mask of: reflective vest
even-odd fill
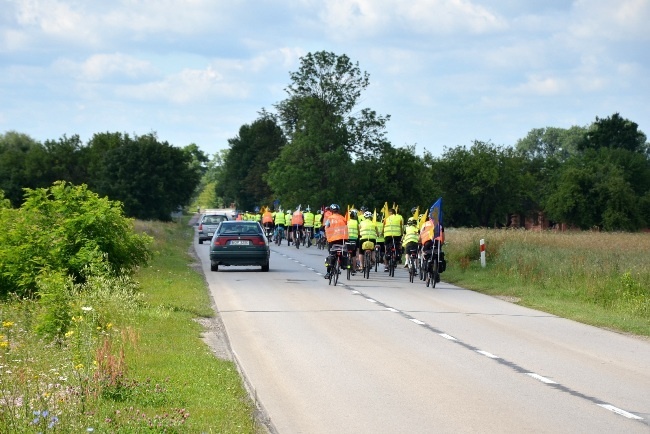
[[[314,216],[314,228],[320,228],[322,225],[322,221],[323,215],[319,213]]]
[[[355,240],[359,239],[359,223],[358,221],[354,219],[350,219],[347,223],[348,227],[348,235],[350,240]]]
[[[304,226],[307,227],[313,227],[314,225],[315,216],[314,214],[310,212],[306,212],[305,214],[304,212]]]
[[[434,225],[432,221],[431,220],[427,220],[424,224],[420,232],[420,244],[424,244],[428,241],[432,240],[433,238],[434,230],[433,232]]]
[[[283,225],[285,224],[285,220],[284,215],[282,212],[276,212],[274,215],[274,221],[275,225]]]
[[[406,246],[406,244],[411,243],[417,243],[418,241],[418,231],[416,227],[412,226],[407,226],[405,230],[405,234],[402,240],[402,246]]]
[[[365,240],[376,240],[377,236],[375,224],[369,219],[365,219],[359,223],[359,233],[360,239]]]
[[[297,211],[294,212],[291,219],[291,224],[294,225],[302,225],[304,224],[304,220],[302,212],[297,210]]]
[[[259,222],[261,221],[262,215],[258,213],[256,214],[255,215],[255,221]]]
[[[402,235],[400,223],[402,218],[397,215],[389,215],[386,219],[384,225],[384,236],[386,237],[391,236],[396,237]]]
[[[384,242],[385,240],[383,232],[384,231],[384,227],[382,222],[376,222],[375,225],[378,234],[377,237],[376,241],[379,242]]]
[[[339,214],[332,213],[328,220],[330,224],[325,228],[326,233],[327,241],[331,242],[348,239],[348,227],[343,216]]]
[[[274,222],[272,213],[268,211],[264,213],[262,217],[262,223],[272,223]]]

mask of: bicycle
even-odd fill
[[[319,250],[323,250],[326,248],[327,244],[327,240],[324,233],[319,231],[317,237],[318,237],[317,242],[317,246]]]
[[[381,247],[379,244],[375,244],[374,254],[375,260],[375,264],[374,271],[376,272],[378,271],[378,267],[381,261]]]
[[[409,278],[410,284],[414,282],[415,275],[417,274],[417,250],[412,250],[408,252],[407,253],[407,262],[409,274]]]
[[[276,228],[275,239],[275,244],[279,246],[281,245],[283,237],[284,237],[284,228],[280,226]]]
[[[303,246],[305,246],[309,248],[312,244],[311,240],[313,236],[312,232],[314,228],[308,227],[305,230],[303,242]]]
[[[351,242],[346,240],[345,246],[346,244],[347,262],[347,280],[350,280],[352,275],[356,273],[356,241]]]
[[[294,225],[293,231],[293,244],[294,242],[296,248],[299,249],[301,242],[302,235],[298,225]]]
[[[338,279],[341,272],[340,270],[345,257],[345,250],[343,245],[337,245],[339,244],[331,246],[333,247],[330,250],[330,255],[335,255],[334,264],[330,267],[329,284],[331,285],[333,280],[336,287]]]
[[[425,279],[427,288],[431,284],[434,289],[436,284],[439,279],[438,260],[437,253],[431,251],[430,258],[426,262],[426,272],[425,270],[426,275]]]
[[[394,241],[389,248],[388,246],[387,248],[386,255],[388,259],[388,264],[389,275],[390,277],[394,277],[395,272],[397,257],[396,247],[394,243]]]
[[[372,255],[375,254],[376,256],[375,244],[371,241],[365,241],[362,246],[364,252],[363,259],[363,266],[364,278],[369,279],[370,273],[372,266]],[[375,272],[377,268],[376,261],[375,264]]]

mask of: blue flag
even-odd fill
[[[434,238],[440,236],[441,227],[443,226],[443,201],[441,196],[430,208],[429,212],[429,216],[430,220],[434,223]]]

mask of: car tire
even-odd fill
[[[203,240],[201,239],[199,239],[198,242],[199,244],[203,244]]]
[[[261,270],[263,272],[268,272],[269,270],[269,263],[265,263],[267,264],[262,265]]]
[[[218,271],[218,265],[219,264],[211,262],[211,271],[216,272]]]

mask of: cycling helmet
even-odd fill
[[[411,213],[415,214],[415,213],[418,209],[417,207],[413,207],[411,210]]]
[[[363,215],[364,215],[364,218],[368,219],[372,218],[372,213],[370,211],[366,211]]]
[[[334,203],[329,206],[330,210],[333,211],[340,212],[340,206],[338,204],[334,204]]]
[[[368,209],[366,206],[361,206],[360,210],[365,213],[365,211],[369,210]]]
[[[350,209],[350,217],[354,219],[356,219],[358,216],[358,211],[356,209],[352,209],[351,211]]]
[[[414,226],[416,226],[417,223],[416,220],[412,217],[407,220],[407,225]]]
[[[309,206],[307,206],[306,211],[306,212],[310,212],[311,211]]]
[[[291,209],[289,209],[285,212],[288,214],[292,214],[292,213]]]

